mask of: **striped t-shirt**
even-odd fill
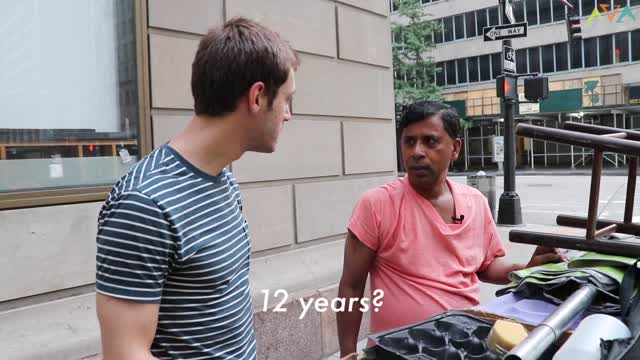
[[[98,221],[96,289],[99,293],[131,301],[160,304],[157,329],[151,350],[152,354],[161,359],[256,359],[256,350],[252,314],[252,303],[249,284],[250,244],[247,224],[243,216],[240,194],[234,176],[225,169],[217,176],[212,176],[199,170],[168,145],[163,145],[137,163],[114,187],[100,212]]]

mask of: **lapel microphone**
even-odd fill
[[[462,224],[462,223],[464,219],[464,215],[461,214],[459,218],[457,218],[454,216],[453,215],[452,219],[455,225],[456,223],[458,224]]]

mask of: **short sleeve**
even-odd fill
[[[505,256],[506,252],[496,225],[493,219],[488,203],[485,202],[484,210],[483,212],[485,219],[485,231],[484,235],[485,247],[486,250],[484,259],[478,272],[483,272],[496,258]]]
[[[96,292],[128,300],[159,304],[165,279],[175,255],[177,243],[170,224],[153,200],[142,194],[133,192],[125,194],[108,201],[101,210],[98,221],[96,267]]]
[[[363,194],[354,207],[348,227],[351,232],[366,246],[375,251],[379,250],[380,244],[380,222],[379,211],[376,210],[376,203],[374,193],[374,189]]]

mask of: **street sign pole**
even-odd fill
[[[504,137],[505,146],[504,161],[504,191],[499,199],[498,224],[505,225],[518,225],[522,224],[522,217],[520,199],[516,191],[515,174],[515,134],[514,130],[515,104],[514,100],[506,100],[501,98],[505,130]],[[499,0],[500,10],[500,25],[502,25],[505,17],[505,2],[510,0]],[[511,47],[511,39],[503,40],[503,50],[506,46]]]

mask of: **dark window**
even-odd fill
[[[623,33],[619,33],[615,35],[615,48],[614,52],[615,56],[615,63],[625,62],[629,62],[629,35],[628,31]]]
[[[554,22],[563,21],[565,18],[565,5],[559,0],[553,0],[553,20]]]
[[[525,5],[527,20],[529,26],[533,25],[537,25],[538,23],[537,3],[536,0],[526,0]]]
[[[502,53],[498,53],[496,54],[492,54],[491,56],[492,70],[492,77],[494,80],[497,76],[502,74]]]
[[[554,54],[553,45],[542,46],[542,69],[543,73],[550,73],[555,71],[554,60]]]
[[[421,0],[422,5],[423,4],[426,4],[430,2],[430,0]]]
[[[563,71],[568,70],[568,51],[566,43],[555,44],[555,61],[556,71]]]
[[[444,63],[437,63],[436,66],[436,85],[440,86],[444,86],[445,84],[445,74]]]
[[[631,33],[631,60],[634,61],[640,61],[640,30],[636,30]]]
[[[575,41],[571,46],[570,51],[571,69],[578,69],[583,67],[583,63],[582,42],[580,41]]]
[[[527,50],[525,49],[519,49],[521,50],[516,50],[516,64],[517,72],[520,73],[526,73],[528,72],[527,61]]]
[[[466,28],[466,37],[469,38],[475,37],[477,35],[476,31],[476,27],[475,12],[469,12],[465,14]]]
[[[398,10],[399,8],[399,4],[400,0],[393,0],[392,3],[392,12],[394,12]]]
[[[443,42],[443,28],[442,19],[436,19],[435,22],[434,39],[434,43],[439,44]]]
[[[487,19],[487,13],[486,9],[484,9],[476,11],[477,31],[478,35],[481,36],[483,35],[483,28],[488,26]]]
[[[581,0],[581,12],[582,16],[590,16],[593,11],[595,7],[596,0]]]
[[[636,6],[640,5],[640,0],[630,0],[630,6]]]
[[[590,38],[588,39],[584,39],[583,44],[584,42],[584,53],[585,65],[584,63],[585,68],[592,67],[598,67],[598,57],[597,42],[597,38]]]
[[[609,65],[613,63],[613,38],[610,34],[605,36],[598,37],[599,42],[600,66]]]
[[[455,27],[455,39],[457,40],[462,39],[465,37],[465,33],[464,28],[465,28],[464,19],[464,15],[458,15],[454,17]]]
[[[467,68],[466,59],[460,59],[458,60],[457,61],[457,68],[458,80],[457,78],[458,83],[467,83]]]
[[[469,80],[469,82],[478,82],[479,80],[478,65],[478,57],[472,57],[468,59]]]
[[[454,40],[454,32],[453,17],[447,17],[443,19],[444,25],[444,40],[445,42],[449,42]]]
[[[447,85],[455,85],[456,83],[456,68],[455,61],[447,61],[446,64],[446,77]]]
[[[539,23],[542,24],[550,23],[552,21],[551,6],[551,0],[538,0],[539,6]]]
[[[483,55],[485,56],[480,56],[480,81],[486,81],[491,80],[490,61],[490,56],[488,55]]]
[[[540,59],[539,48],[535,47],[537,48],[529,48],[528,50],[529,64],[529,69],[531,73],[540,73]]]
[[[517,22],[523,22],[525,21],[524,8],[524,1],[513,2],[512,4],[515,18]]]
[[[623,8],[627,6],[627,0],[613,0],[613,8],[614,10],[616,6],[620,6],[620,11],[622,11],[622,7]]]
[[[499,14],[498,7],[493,7],[488,9],[489,20],[489,24],[490,26],[499,25]]]

